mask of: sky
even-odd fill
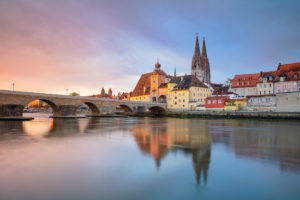
[[[176,66],[177,75],[189,74],[195,43],[195,36],[197,32],[201,40],[205,37],[208,56],[210,61],[212,82],[221,83],[237,74],[275,70],[279,62],[283,64],[296,62],[300,62],[300,0],[253,0],[249,1],[231,0],[124,0],[0,0],[0,89],[11,90],[14,82],[15,90],[47,93],[66,94],[66,88],[70,92],[76,91],[81,95],[98,94],[103,86],[107,91],[111,87],[114,93],[132,91],[141,74],[153,71],[158,56],[162,69],[168,74],[173,74]]]

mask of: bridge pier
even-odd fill
[[[52,118],[78,118],[81,116],[76,116],[76,109],[77,109],[76,105],[59,105],[57,110],[54,111]]]
[[[23,117],[23,110],[25,106],[20,104],[0,104],[0,120],[31,120],[34,118],[30,117]]]

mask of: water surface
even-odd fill
[[[284,120],[279,121],[273,120],[178,119],[174,118],[95,118],[73,119],[49,119],[47,115],[39,114],[34,114],[37,118],[32,121],[22,122],[16,121],[12,122],[0,121],[0,199],[6,200],[15,199],[73,199],[213,199],[300,199],[300,122]]]

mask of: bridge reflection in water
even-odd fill
[[[298,173],[300,172],[300,137],[298,132],[299,126],[296,122],[280,121],[276,122],[272,121],[244,120],[212,120],[190,119],[160,118],[96,118],[74,119],[50,119],[46,117],[24,122],[16,121],[4,122],[0,122],[0,143],[18,137],[42,138],[44,139],[56,137],[83,136],[87,136],[91,134],[96,134],[105,137],[121,131],[134,140],[141,152],[146,156],[152,157],[158,171],[164,162],[164,158],[170,155],[181,153],[189,157],[194,169],[197,184],[207,183],[209,175],[209,170],[213,153],[211,153],[213,145],[221,145],[232,151],[237,158],[245,158],[259,161],[263,161],[269,164],[279,166],[281,170],[286,170]]]

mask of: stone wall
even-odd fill
[[[273,96],[256,96],[248,97],[247,108],[248,111],[256,111],[265,112],[276,111],[276,97],[275,95]]]
[[[281,112],[300,112],[300,92],[296,92],[292,93],[280,93],[276,95],[277,106],[276,111]]]

